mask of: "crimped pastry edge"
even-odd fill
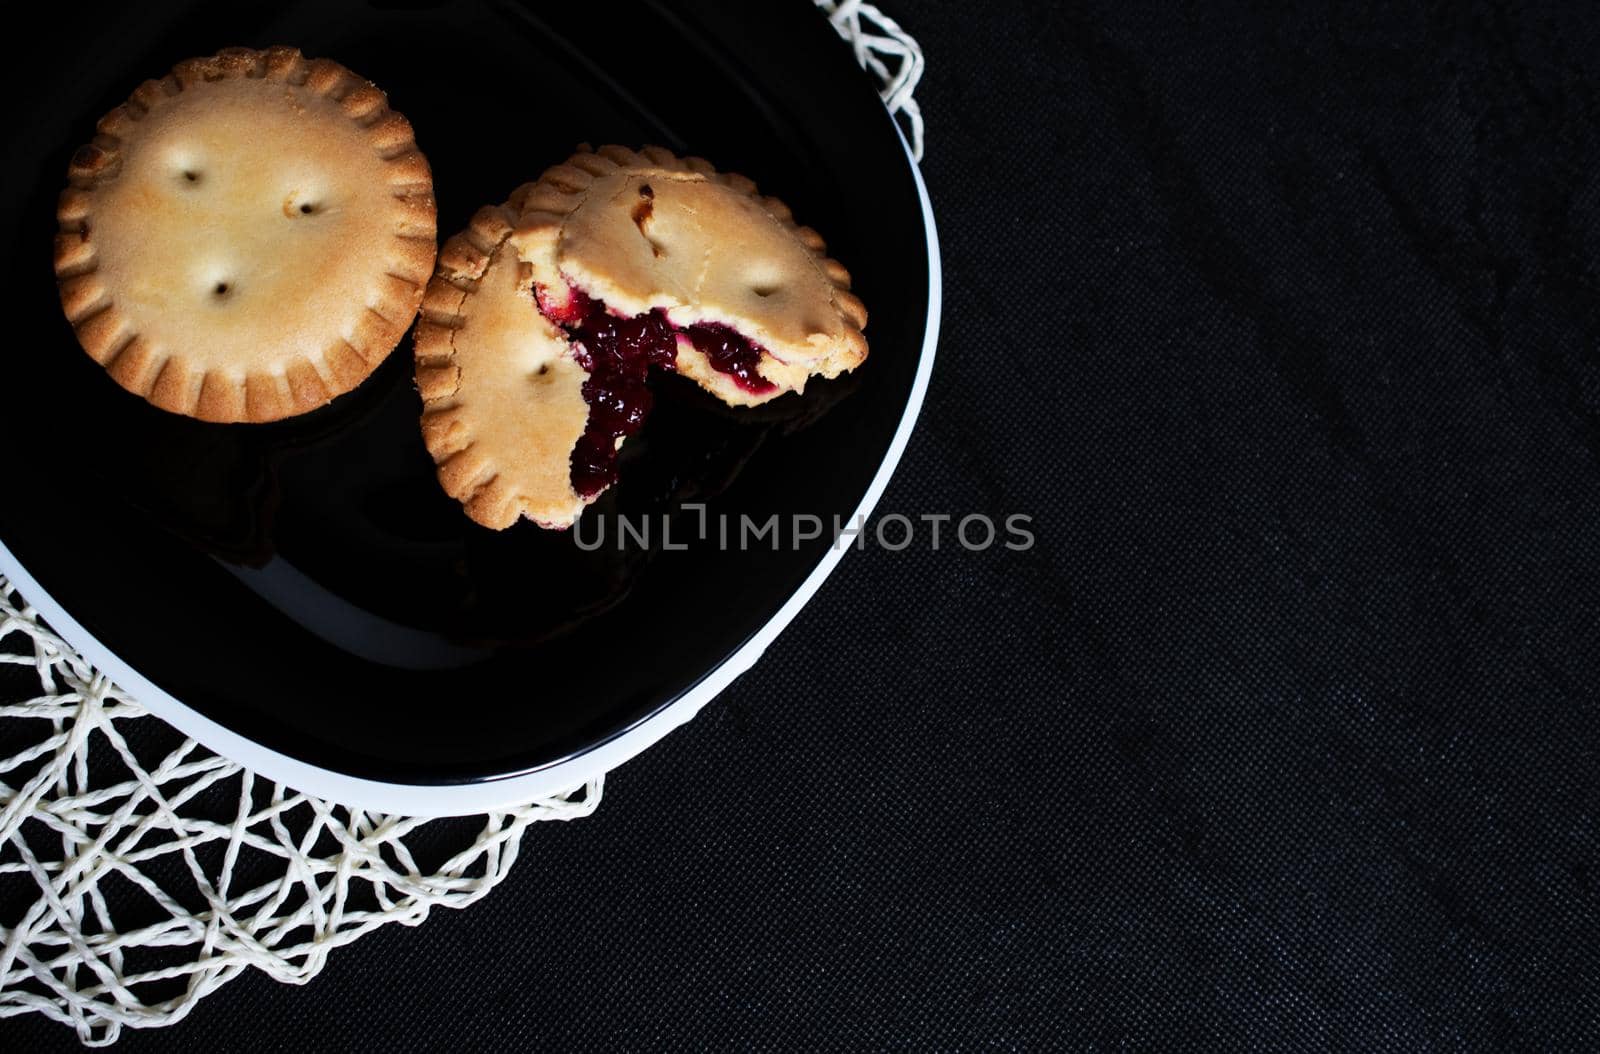
[[[82,347],[118,384],[164,410],[214,422],[268,422],[310,411],[359,386],[394,349],[416,315],[436,252],[436,211],[430,169],[404,116],[391,109],[382,90],[331,59],[306,59],[296,47],[277,46],[264,49],[232,48],[178,63],[165,77],[145,82],[124,102],[99,120],[95,137],[73,155],[58,206],[54,264],[62,307]],[[302,354],[283,361],[282,371],[249,371],[241,378],[215,368],[201,373],[176,352],[160,358],[131,323],[97,275],[93,217],[94,191],[114,181],[120,172],[122,146],[149,112],[164,100],[208,82],[244,78],[275,80],[303,87],[337,101],[348,118],[360,127],[390,170],[400,251],[381,285],[379,300],[366,312],[351,341],[337,336],[322,349],[320,363]]]

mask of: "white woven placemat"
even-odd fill
[[[0,576],[0,661],[37,675],[37,693],[23,702],[0,706],[0,906],[21,905],[20,912],[0,917],[0,1018],[35,1011],[73,1026],[85,1045],[112,1044],[123,1027],[159,1027],[182,1019],[198,1000],[252,965],[290,984],[305,982],[319,972],[331,951],[386,923],[420,924],[434,906],[460,908],[482,897],[503,878],[517,857],[523,832],[533,822],[587,816],[600,802],[603,779],[505,812],[463,820],[421,820],[363,812],[333,805],[255,776],[153,718],[47,627],[8,581]],[[885,104],[900,119],[916,159],[922,156],[923,122],[913,94],[924,67],[918,43],[874,7],[854,0],[813,0],[881,84]]]

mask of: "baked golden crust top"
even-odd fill
[[[313,409],[360,384],[390,352],[413,320],[436,253],[435,210],[431,173],[405,118],[389,108],[384,92],[330,59],[307,60],[293,47],[234,49],[179,63],[167,77],[145,83],[99,122],[94,140],[74,154],[58,210],[55,267],[63,308],[85,350],[122,386],[164,409],[212,421],[271,421]]]
[[[638,150],[612,145],[593,151],[584,148],[525,189],[512,241],[546,294],[563,298],[569,285],[605,302],[612,311],[631,316],[662,308],[678,327],[707,322],[728,325],[766,350],[758,370],[776,389],[756,395],[713,368],[685,341],[676,368],[731,404],[750,405],[802,387],[810,375],[833,377],[860,364],[867,355],[865,306],[850,290],[849,271],[829,256],[818,232],[797,224],[783,201],[760,194],[755,183],[739,174],[719,172],[703,158],[682,158],[658,146]]]

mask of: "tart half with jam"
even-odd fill
[[[652,368],[681,373],[730,406],[754,406],[802,388],[813,375],[832,378],[864,362],[866,312],[843,265],[828,257],[820,234],[795,223],[789,209],[746,178],[656,147],[634,150],[611,146],[580,152],[517,190],[505,205],[480,210],[467,230],[445,242],[416,333],[417,380],[424,402],[422,430],[444,487],[478,523],[501,530],[524,516],[545,527],[565,528],[617,478],[617,449],[646,423],[652,402],[647,380]]]

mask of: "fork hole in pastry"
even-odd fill
[[[285,197],[283,205],[283,214],[290,219],[312,216],[323,211],[323,203],[315,198],[304,196],[297,191]]]
[[[193,142],[178,144],[171,144],[164,153],[163,159],[171,175],[170,177],[180,188],[191,189],[202,182],[205,174],[200,151]]]
[[[219,281],[215,283],[212,292],[214,297],[219,300],[224,299],[229,296],[233,289],[232,283],[225,281]]]
[[[770,260],[758,259],[747,264],[743,271],[743,276],[753,296],[760,299],[766,299],[780,292],[784,286],[785,276],[780,268]]]
[[[654,190],[647,182],[638,187],[639,199],[632,210],[631,217],[639,232],[651,246],[653,256],[658,258],[666,254],[665,247],[652,237],[649,230],[653,217],[653,208]]]

